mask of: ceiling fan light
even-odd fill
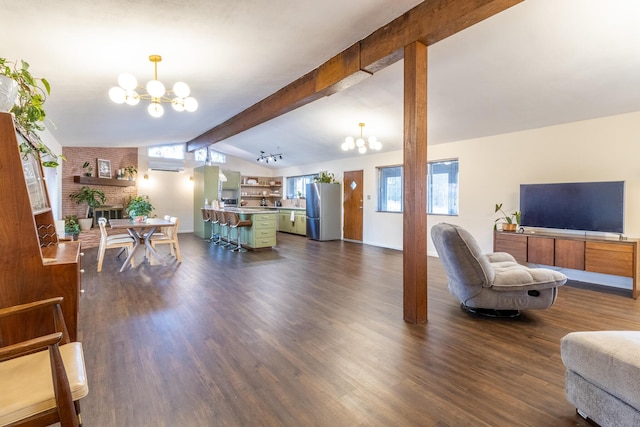
[[[184,100],[185,110],[189,112],[193,112],[197,110],[198,108],[198,103],[196,99],[192,97],[188,97]]]
[[[171,104],[174,110],[180,112],[184,111],[185,110],[184,99],[177,97],[171,101]]]
[[[115,103],[119,104],[123,104],[124,103],[126,98],[125,91],[123,88],[119,87],[112,87],[109,91],[109,98]]]
[[[139,96],[136,91],[130,90],[129,91],[125,91],[125,100],[126,104],[133,106],[137,105],[138,104],[140,100]]]
[[[132,75],[128,73],[121,73],[118,77],[118,84],[124,89],[129,91],[133,91],[137,86],[137,82],[136,78]]]
[[[183,99],[188,97],[190,94],[190,89],[188,85],[186,83],[182,82],[176,82],[173,87],[173,93],[178,97]]]
[[[157,118],[161,117],[164,113],[164,109],[162,105],[158,102],[151,102],[148,107],[148,111],[151,116],[155,118]]]
[[[149,94],[150,95],[155,98],[159,98],[163,96],[166,92],[164,84],[158,80],[151,80],[146,84],[146,89]]]

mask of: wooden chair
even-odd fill
[[[155,234],[151,236],[150,243],[154,250],[156,249],[156,245],[165,244],[170,244],[170,251],[171,255],[175,257],[179,263],[181,260],[181,256],[179,246],[178,237],[179,219],[176,217],[170,217],[169,221],[170,221],[175,225],[172,227],[166,227],[165,233],[158,235]],[[152,256],[149,250],[148,256],[151,263],[151,258]]]
[[[128,234],[120,234],[108,235],[106,228],[106,219],[101,217],[98,221],[101,235],[97,258],[98,262],[97,271],[101,272],[106,249],[120,248],[120,251],[117,256],[119,257],[124,250],[130,251],[133,250],[135,240]],[[131,267],[134,268],[134,260],[132,256],[131,261]]]
[[[88,385],[81,342],[69,342],[69,337],[61,310],[62,296],[45,300],[0,309],[0,321],[4,318],[34,311],[42,311],[51,307],[53,314],[52,333],[0,348],[0,426],[46,426],[59,422],[62,427],[75,427],[81,425],[79,400],[88,394]]]

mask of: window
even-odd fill
[[[378,199],[377,210],[383,212],[402,212],[403,208],[403,175],[403,166],[391,166],[387,167],[377,167],[378,187]]]
[[[226,163],[226,155],[217,151],[213,150],[209,147],[197,149],[194,153],[194,157],[196,161],[200,162],[204,162],[209,164],[212,163],[222,163],[222,164]]]
[[[427,181],[427,214],[450,215],[458,215],[458,159],[453,160],[448,160],[428,162]]]
[[[159,158],[170,159],[185,160],[185,144],[174,144],[172,145],[153,146],[148,148],[148,156],[150,157]]]
[[[287,198],[292,199],[299,197],[306,197],[306,184],[313,182],[314,178],[318,176],[317,174],[308,175],[287,177]]]

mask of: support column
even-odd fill
[[[428,50],[426,45],[416,41],[406,46],[404,50],[404,165],[403,230],[403,318],[408,323],[425,323],[427,319],[427,219],[426,213],[427,149],[427,76]]]

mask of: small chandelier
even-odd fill
[[[151,116],[158,118],[164,114],[164,109],[161,103],[170,103],[174,110],[192,112],[196,111],[198,107],[198,103],[196,99],[190,96],[190,88],[185,82],[176,82],[171,91],[166,91],[164,84],[158,80],[157,65],[162,59],[160,55],[150,55],[149,60],[154,63],[154,79],[149,81],[146,86],[146,93],[138,94],[135,89],[145,90],[145,88],[138,86],[136,78],[132,75],[128,73],[123,73],[118,76],[118,82],[119,86],[113,87],[109,90],[109,96],[112,101],[119,104],[125,103],[129,105],[137,105],[141,99],[150,101],[148,111]],[[171,94],[175,97],[170,98]]]
[[[281,153],[276,154],[272,154],[266,155],[264,151],[260,151],[260,154],[256,160],[258,162],[269,163],[269,161],[276,162],[277,162],[278,159],[282,160],[282,158],[283,158]]]
[[[359,138],[355,139],[349,135],[342,144],[341,147],[343,151],[348,151],[357,147],[360,154],[366,153],[367,149],[367,145],[363,137],[363,129],[366,123],[359,123],[360,130],[360,134]],[[369,149],[374,150],[380,150],[382,146],[381,142],[377,140],[375,136],[370,136],[367,140]]]

